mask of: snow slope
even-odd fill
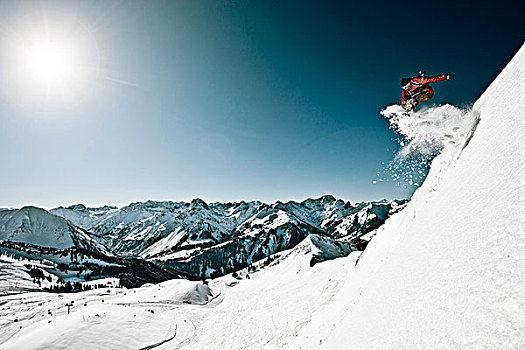
[[[348,275],[355,265],[359,252],[351,253],[348,258],[332,260],[310,267],[312,248],[309,237],[292,250],[279,253],[277,259],[266,268],[256,273],[243,274],[244,279],[237,280],[227,276],[217,280],[218,283],[223,282],[228,286],[223,288],[224,299],[219,303],[202,309],[190,308],[180,311],[195,326],[195,334],[181,343],[180,349],[280,349],[295,337],[299,329],[308,323],[317,310],[321,310],[343,286]],[[172,349],[168,346],[162,349]]]
[[[449,146],[434,160],[427,179],[404,210],[387,221],[369,245],[357,267],[348,277],[348,281],[328,307],[312,317],[311,321],[288,348],[412,349],[516,349],[525,348],[525,220],[525,136],[525,44],[474,105],[470,112],[473,122],[470,135],[466,134],[461,144]]]
[[[129,349],[141,349],[164,340],[171,334],[175,334],[176,330],[173,320],[166,316],[152,314],[144,309],[126,308],[121,306],[98,304],[83,308],[82,312],[75,312],[54,317],[52,321],[45,320],[35,323],[21,331],[21,338],[4,344],[5,349],[70,349],[74,348],[85,349],[122,349],[124,345]],[[112,335],[103,337],[105,341],[101,342],[101,334]]]
[[[171,280],[156,285],[148,284],[136,289],[129,290],[116,288],[102,289],[69,294],[34,293],[0,296],[0,349],[68,349],[73,348],[88,349],[242,349],[277,349],[288,342],[307,323],[314,312],[328,303],[341,287],[354,266],[359,253],[353,252],[349,258],[333,260],[310,267],[309,263],[312,251],[309,238],[291,250],[279,253],[273,260],[268,268],[239,272],[238,277],[226,276],[209,282],[209,286],[185,280]],[[67,314],[68,304],[71,308],[71,313]]]
[[[24,261],[20,261],[16,259],[13,259],[4,255],[0,255],[0,295],[19,293],[23,291],[34,291],[38,289],[33,282],[33,279],[30,275],[28,269],[24,265]]]
[[[161,304],[150,305],[141,303],[136,299],[132,302],[128,302],[124,299],[127,291],[113,288],[72,294],[32,293],[3,297],[0,312],[0,349],[148,349],[174,339],[177,333],[181,337],[185,328],[177,325],[183,323],[180,318]],[[170,287],[177,288],[176,280]],[[16,332],[16,337],[10,336]]]

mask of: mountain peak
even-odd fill
[[[61,249],[75,246],[71,234],[74,233],[64,218],[54,215],[43,209],[32,206],[25,206],[18,210],[4,211],[0,213],[0,239],[8,241],[20,242]]]
[[[68,207],[67,208],[67,209],[71,209],[81,211],[83,211],[87,209],[85,205],[78,203],[80,204],[75,204]]]
[[[209,208],[206,202],[203,200],[199,198],[196,198],[192,200],[190,204],[192,208],[193,207],[202,207],[206,209],[210,209]]]

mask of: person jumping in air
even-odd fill
[[[403,91],[402,96],[402,107],[408,112],[416,111],[414,110],[419,103],[429,101],[433,96],[434,92],[430,84],[449,79],[451,75],[447,74],[431,77],[426,77],[424,72],[420,71],[417,77],[409,78],[403,78],[401,81]]]

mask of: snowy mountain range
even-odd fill
[[[88,208],[81,204],[49,210],[32,207],[0,211],[0,239],[5,249],[14,255],[13,249],[26,249],[28,244],[34,251],[54,249],[65,255],[64,251],[78,250],[85,254],[92,254],[105,261],[118,258],[122,265],[126,259],[146,260],[168,271],[175,271],[188,278],[195,279],[215,277],[236,271],[276,253],[294,247],[310,235],[318,237],[311,240],[321,247],[339,247],[339,253],[334,255],[332,249],[314,262],[347,255],[352,251],[364,249],[367,243],[367,234],[374,231],[391,215],[404,207],[405,200],[383,201],[353,204],[330,196],[296,202],[266,204],[258,201],[231,203],[207,203],[200,199],[195,199],[188,203],[167,201],[161,202],[150,201],[133,203],[124,207],[105,206],[97,208]],[[78,259],[63,260],[59,263],[79,264]],[[77,277],[83,276],[80,270]]]
[[[237,270],[280,251],[294,247],[311,233],[335,239],[343,239],[353,243],[355,249],[363,249],[366,244],[360,237],[377,228],[392,214],[402,208],[405,201],[386,201],[352,204],[327,195],[316,199],[308,199],[302,202],[294,202],[265,204],[258,201],[231,203],[207,203],[200,199],[194,199],[190,203],[178,202],[137,202],[119,209],[114,207],[88,208],[82,205],[54,208],[51,212],[92,233],[94,238],[117,255],[139,257],[173,268],[195,278],[215,277]]]

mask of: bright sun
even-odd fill
[[[76,109],[82,104],[86,102],[97,86],[97,80],[101,73],[100,64],[99,46],[92,33],[86,25],[81,22],[78,16],[72,16],[67,13],[57,12],[48,10],[31,12],[25,16],[15,17],[7,23],[3,23],[9,30],[10,35],[0,35],[0,93],[4,93],[14,105],[29,111],[45,112],[48,116],[61,111]]]
[[[70,53],[65,46],[46,41],[42,41],[28,47],[26,54],[26,63],[29,75],[40,83],[50,87],[58,85],[65,85],[73,78],[74,70],[74,63]]]

